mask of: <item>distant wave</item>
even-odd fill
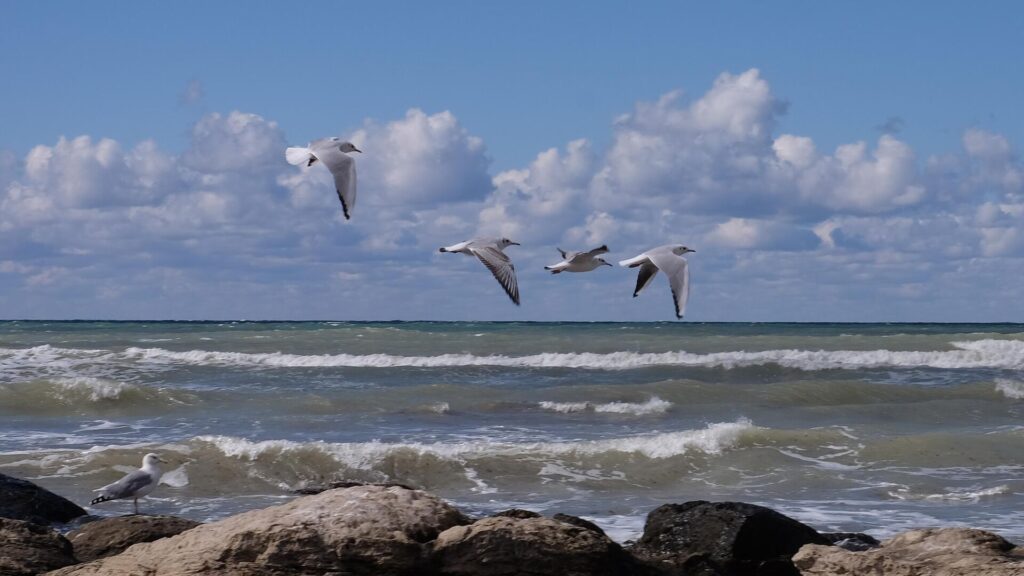
[[[772,364],[787,368],[806,370],[904,367],[911,368],[973,368],[1024,369],[1024,340],[985,340],[951,342],[952,350],[909,351],[877,350],[814,350],[782,349],[758,351],[733,351],[698,354],[684,351],[652,353],[622,351],[607,353],[545,353],[521,356],[454,354],[426,356],[402,356],[387,354],[336,354],[306,355],[282,353],[251,353],[197,350],[175,351],[159,348],[129,348],[121,352],[54,348],[48,345],[27,349],[0,349],[0,367],[27,361],[90,360],[94,362],[125,361],[154,365],[179,364],[285,368],[324,367],[383,368],[406,367],[457,367],[488,366],[522,368],[566,368],[608,370],[621,370],[665,366],[683,366],[731,369]]]
[[[593,412],[600,413],[626,414],[640,416],[665,413],[674,404],[654,396],[647,401],[635,403],[625,402],[596,403],[588,402],[557,402],[545,401],[539,402],[539,406],[543,409],[563,413]]]
[[[1007,398],[1017,400],[1024,399],[1024,381],[1001,378],[997,378],[995,381],[995,390]]]

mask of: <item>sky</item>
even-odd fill
[[[590,273],[550,275],[542,267],[559,261],[556,249],[585,250],[607,243],[613,262],[669,242],[690,246],[691,295],[685,321],[1024,321],[1024,167],[1018,150],[1024,140],[1024,7],[1009,1],[969,6],[954,2],[375,2],[310,4],[182,2],[174,3],[0,3],[0,318],[668,321],[675,317],[663,274],[634,300],[635,271],[604,267]],[[333,134],[358,144],[359,193],[352,220],[345,222],[327,170],[287,165],[283,149]],[[436,249],[475,236],[504,236],[522,244],[507,249],[517,268],[523,306],[515,307],[479,261]]]

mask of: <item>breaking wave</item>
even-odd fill
[[[656,414],[662,414],[668,411],[674,404],[654,396],[647,401],[638,403],[622,402],[599,403],[587,402],[557,402],[545,401],[539,402],[539,406],[543,409],[567,414],[585,412],[623,414],[641,416]]]

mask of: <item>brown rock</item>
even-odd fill
[[[86,562],[120,553],[136,543],[149,542],[175,535],[202,524],[196,521],[170,516],[133,515],[107,518],[86,524],[66,535],[73,545],[75,556],[82,562]]]
[[[70,542],[58,533],[50,528],[24,521],[4,518],[0,518],[0,574],[7,576],[33,575],[77,563]]]
[[[427,542],[446,529],[469,521],[464,515],[435,496],[423,492],[395,487],[361,486],[327,491],[317,495],[298,498],[286,504],[249,512],[194,528],[172,537],[132,546],[120,554],[58,571],[52,576],[67,576],[143,574],[147,576],[169,576],[203,574],[277,576],[302,574],[389,575],[413,575],[430,571]]]
[[[519,518],[503,516],[484,518],[469,526],[457,526],[440,533],[434,546],[435,554],[442,574],[452,576],[486,575],[491,576],[518,575],[541,576],[607,576],[633,573],[632,560],[617,544],[592,530],[547,518],[539,517]]]
[[[792,559],[804,576],[844,574],[851,576],[871,575],[904,576],[1024,576],[1024,552],[999,536],[982,530],[954,528],[912,530],[882,542],[882,547],[861,552],[852,552],[833,546],[806,545]]]

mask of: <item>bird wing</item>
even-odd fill
[[[337,193],[342,204],[345,218],[350,220],[350,214],[354,207],[356,199],[356,174],[355,159],[340,151],[336,142],[331,142],[330,145],[319,146],[316,142],[312,148],[313,153],[331,172],[334,178]]]
[[[671,252],[658,251],[650,255],[650,259],[658,268],[666,273],[671,287],[676,316],[681,319],[684,315],[689,293],[689,276],[688,263],[686,259]]]
[[[609,252],[607,245],[603,245],[599,247],[586,252],[590,257],[595,257],[602,254]]]
[[[152,483],[153,479],[150,474],[140,469],[130,473],[118,481],[96,490],[111,499],[129,498],[139,491]]]
[[[516,305],[520,305],[519,293],[514,266],[506,254],[494,246],[475,247],[469,247],[473,254],[488,268],[504,289],[510,298]]]
[[[567,255],[568,253],[560,248],[556,248],[556,249],[560,254],[563,259],[564,260],[568,260]]]
[[[640,266],[637,282],[633,297],[637,297],[640,292],[650,283],[658,271],[658,267],[648,260]]]

